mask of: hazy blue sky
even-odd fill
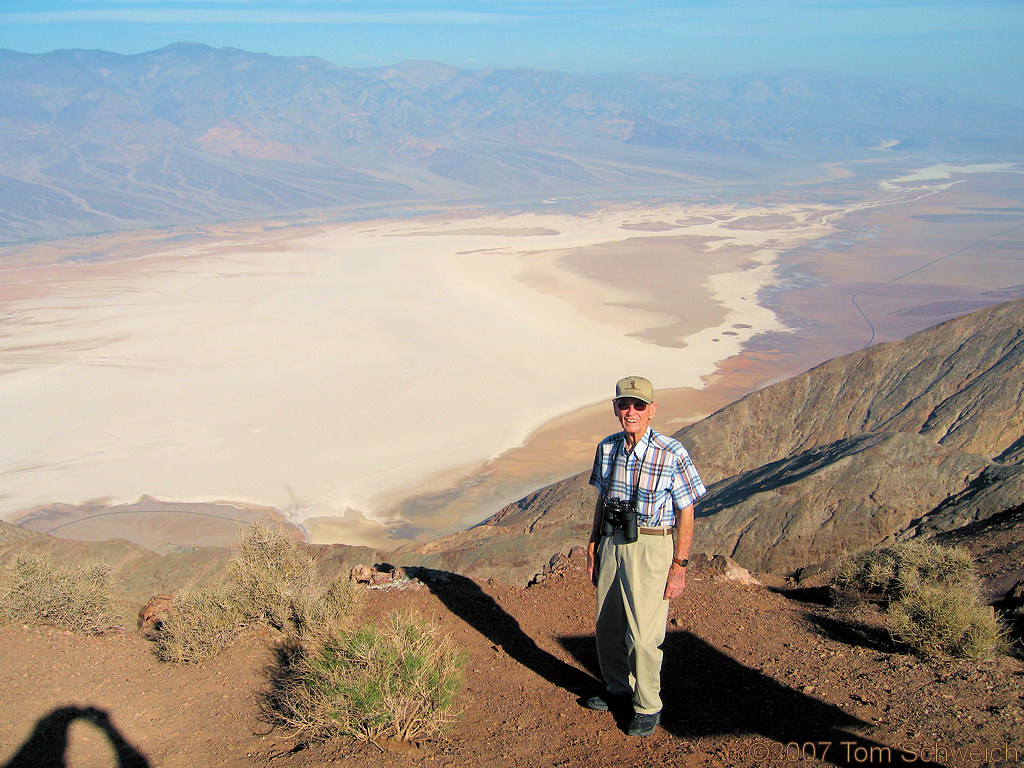
[[[1024,106],[1024,0],[478,0],[101,0],[0,0],[0,47],[36,54],[62,48],[95,48],[130,54],[155,49],[176,41],[191,41],[286,56],[313,55],[343,66],[376,66],[408,59],[430,59],[468,68],[529,66],[577,73],[635,70],[672,74],[720,75],[788,68],[820,69],[846,73],[884,75],[910,82],[948,86],[962,93]]]

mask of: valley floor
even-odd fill
[[[0,449],[0,516],[39,531],[85,540],[128,539],[154,550],[231,544],[240,518],[285,516],[302,524],[308,541],[392,548],[464,530],[528,493],[590,467],[595,442],[617,427],[608,408],[608,387],[626,372],[641,372],[656,384],[660,406],[656,428],[668,434],[765,385],[866,345],[900,338],[955,316],[1024,295],[1020,166],[920,166],[921,157],[847,167],[848,179],[747,194],[743,200],[649,200],[572,212],[463,210],[390,220],[309,223],[233,222],[198,230],[132,232],[0,248],[0,310],[7,314],[0,344],[0,400],[12,403]],[[339,393],[372,393],[372,414]],[[394,443],[423,448],[394,455]],[[342,436],[362,435],[356,452]]]
[[[895,649],[870,615],[840,614],[826,604],[825,589],[759,586],[693,578],[684,597],[672,604],[664,674],[665,720],[653,737],[627,737],[621,717],[583,709],[579,700],[597,690],[593,644],[593,594],[580,558],[574,557],[565,568],[526,590],[450,576],[416,589],[365,592],[364,609],[370,618],[409,608],[440,626],[469,654],[460,719],[445,738],[416,744],[367,744],[339,741],[303,747],[261,722],[257,701],[273,651],[273,636],[252,633],[216,659],[201,665],[174,667],[157,662],[148,643],[135,633],[90,639],[56,630],[15,626],[0,629],[0,684],[6,705],[0,723],[0,758],[9,766],[112,765],[111,745],[122,737],[121,764],[164,768],[266,766],[391,766],[524,768],[538,766],[706,766],[924,764],[959,766],[1014,765],[1024,752],[1024,663],[1010,656],[982,662],[923,660]],[[95,708],[109,714],[110,726],[104,731],[65,707]]]

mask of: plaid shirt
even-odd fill
[[[649,428],[631,454],[625,451],[624,432],[613,434],[598,444],[592,473],[589,482],[606,498],[632,499],[634,489],[638,484],[637,497],[638,524],[642,527],[670,527],[676,524],[676,511],[685,508],[707,492],[688,453],[680,443]]]

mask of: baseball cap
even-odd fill
[[[646,378],[635,376],[629,376],[618,381],[616,385],[616,390],[615,399],[625,397],[634,398],[647,403],[652,403],[654,395],[651,382]]]

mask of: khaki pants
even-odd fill
[[[632,695],[635,713],[653,714],[661,711],[660,681],[663,654],[660,647],[664,641],[670,601],[664,599],[664,590],[674,551],[673,536],[641,536],[632,544],[622,543],[621,531],[616,531],[614,536],[603,537],[598,548],[597,609],[596,635],[598,656],[603,679],[609,694]]]

